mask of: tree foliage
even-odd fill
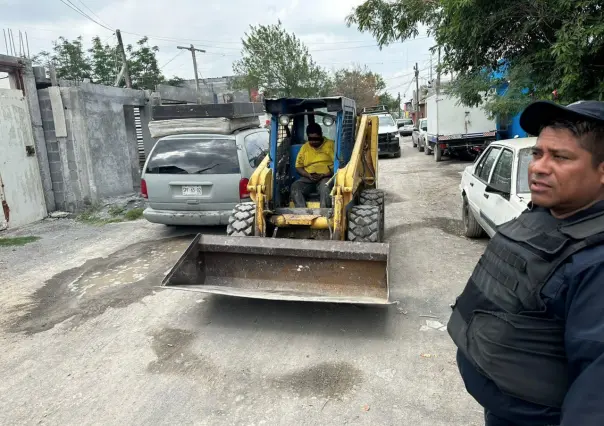
[[[337,70],[334,74],[331,95],[344,96],[355,100],[357,108],[361,108],[375,105],[379,102],[378,94],[385,88],[385,83],[382,77],[378,74],[372,72],[366,67],[356,66],[350,69],[343,69]]]
[[[106,85],[114,85],[116,78],[122,67],[122,61],[118,54],[117,47],[106,43],[102,43],[99,37],[93,37],[91,49],[85,50],[81,36],[71,41],[61,37],[53,43],[53,48],[51,52],[43,51],[33,57],[33,63],[40,65],[46,65],[50,62],[54,63],[58,78],[77,81],[88,79],[94,83]],[[167,81],[160,69],[157,60],[158,46],[149,46],[147,37],[143,37],[134,45],[126,45],[126,54],[133,88],[154,90],[157,84],[162,83],[180,85],[185,81],[177,76]],[[126,86],[123,79],[120,86]]]
[[[568,103],[582,99],[601,99],[604,93],[604,8],[601,0],[367,0],[347,18],[348,25],[355,25],[362,31],[370,31],[381,45],[416,37],[422,26],[427,27],[429,34],[434,36],[443,53],[441,67],[442,71],[455,73],[456,78],[450,90],[459,95],[463,104],[477,105],[485,101],[485,109],[493,114],[517,112],[532,100],[538,98],[551,98],[555,89],[561,102]],[[503,78],[493,73],[505,70]],[[489,89],[495,89],[501,94],[495,95]]]
[[[33,62],[37,64],[46,64],[49,62],[53,62],[56,68],[58,77],[65,79],[77,81],[82,81],[83,79],[92,77],[92,67],[91,62],[83,46],[82,36],[70,41],[63,37],[59,37],[59,39],[53,42],[53,52],[43,51],[33,57]]]
[[[306,46],[293,34],[288,33],[280,23],[273,25],[266,25],[250,26],[250,30],[242,40],[243,45],[242,58],[233,64],[233,70],[239,77],[233,84],[234,89],[259,89],[264,92],[265,97],[304,97],[325,96],[330,90],[330,79],[327,73],[314,62]]]

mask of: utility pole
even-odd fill
[[[115,31],[118,43],[118,50],[121,56],[123,64],[120,72],[116,80],[115,86],[118,86],[121,80],[122,76],[124,77],[126,84],[126,88],[132,88],[132,83],[128,67],[127,60],[120,30],[116,29]]]
[[[436,88],[436,92],[438,96],[440,88],[441,71],[440,73],[441,54],[441,49],[439,45],[438,52],[438,56],[437,71]]]
[[[439,100],[440,88],[440,71],[441,53],[441,49],[439,45],[438,54],[437,72],[436,89],[436,133],[437,141],[438,143],[439,131],[439,122],[438,118],[439,108],[439,104],[440,98]]]
[[[191,47],[177,46],[178,49],[188,50],[191,52],[192,56],[193,63],[196,88],[198,102],[199,104],[200,98],[200,90],[198,72],[197,70],[196,51],[199,52],[204,53],[207,51],[200,49],[196,49],[192,43],[190,46]]]
[[[418,124],[419,116],[419,101],[420,97],[419,88],[419,81],[418,77],[419,77],[418,63],[416,62],[414,70],[415,70],[416,91],[416,121]]]
[[[402,118],[401,103],[401,97],[400,92],[398,92],[398,96],[397,98],[398,100],[399,118]]]

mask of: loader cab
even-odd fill
[[[356,108],[353,100],[341,97],[302,99],[270,99],[265,101],[266,112],[271,115],[270,138],[270,161],[269,166],[272,170],[274,178],[273,197],[274,207],[287,207],[289,203],[289,197],[291,184],[300,177],[295,168],[296,157],[307,138],[305,132],[307,125],[312,122],[318,123],[322,127],[324,136],[335,141],[335,147],[334,174],[341,168],[346,166],[351,157],[354,144],[354,137],[356,122]]]

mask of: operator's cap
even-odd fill
[[[580,101],[564,106],[555,103],[550,101],[536,101],[528,106],[523,112],[520,117],[520,126],[528,133],[532,135],[538,135],[543,127],[556,121],[568,121],[572,122],[585,121],[595,122],[604,125],[604,102],[596,101]]]

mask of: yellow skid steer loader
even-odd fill
[[[226,236],[198,235],[163,281],[162,285],[167,288],[196,291],[242,297],[282,300],[366,304],[389,304],[388,269],[389,245],[383,242],[385,210],[384,193],[378,189],[378,119],[369,115],[357,115],[354,101],[343,97],[309,99],[270,99],[265,101],[266,112],[271,116],[270,143],[267,155],[254,172],[247,186],[251,199],[236,206],[229,220]],[[311,123],[320,124],[324,136],[334,141],[335,148],[330,207],[321,208],[317,194],[309,194],[305,208],[295,208],[290,199],[291,186],[299,177],[295,166],[297,154],[305,141],[305,128]]]

